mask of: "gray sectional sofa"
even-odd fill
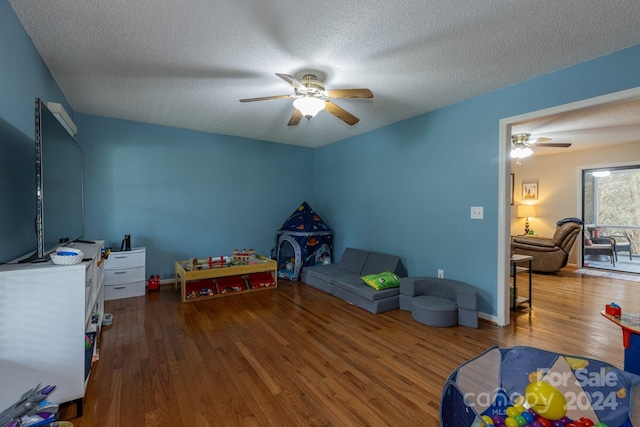
[[[351,248],[346,248],[338,264],[302,267],[300,280],[304,283],[373,313],[380,313],[399,308],[399,287],[380,290],[376,290],[364,283],[361,278],[362,276],[390,271],[401,277],[407,277],[407,272],[401,260],[398,256]]]

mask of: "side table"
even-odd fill
[[[513,295],[511,303],[511,309],[514,310],[520,305],[524,304],[528,304],[530,311],[532,306],[532,262],[533,256],[516,254],[513,254],[510,259],[511,270],[511,274],[513,278]],[[527,298],[517,296],[517,276],[519,271],[524,271],[528,271],[528,281],[529,293]],[[527,263],[527,267],[517,266],[520,264],[524,264]]]

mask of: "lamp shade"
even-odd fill
[[[533,150],[532,150],[528,147],[516,147],[511,150],[511,157],[513,158],[522,159],[520,158],[525,158],[533,154]]]
[[[536,217],[536,210],[535,205],[518,205],[517,210],[517,217],[521,218],[525,218]]]
[[[314,97],[308,96],[296,99],[293,103],[294,107],[300,111],[302,115],[308,119],[312,118],[321,110],[325,108],[325,102],[322,100]]]

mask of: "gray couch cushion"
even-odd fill
[[[358,249],[350,248],[346,248],[343,253],[339,265],[338,263],[339,268],[359,275],[368,256],[369,252]]]
[[[399,294],[399,287],[385,289],[381,290],[377,290],[367,285],[358,277],[351,275],[346,275],[342,277],[334,278],[331,280],[332,286],[346,290],[368,300],[373,301],[385,298],[396,296]]]
[[[411,312],[414,319],[419,322],[427,325],[439,327],[450,327],[456,325],[458,320],[458,312],[456,303],[446,298],[426,295],[413,297]]]
[[[385,271],[389,271],[401,277],[406,276],[406,271],[399,257],[394,255],[385,254],[377,252],[370,252],[360,272],[361,276],[372,274],[377,274]]]
[[[306,274],[306,275],[327,280],[331,277],[344,274],[344,270],[340,269],[337,264],[329,264],[327,265],[312,266],[304,267],[302,271]]]
[[[399,308],[398,301],[399,294],[392,297],[377,299],[373,301],[367,298],[364,298],[352,291],[351,289],[347,290],[333,285],[331,291],[332,295],[348,303],[371,312],[375,314],[397,309]]]

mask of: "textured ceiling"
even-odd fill
[[[379,0],[271,1],[247,0],[131,0],[9,0],[24,26],[75,112],[83,113],[312,147],[320,146],[446,106],[456,102],[640,43],[640,6],[637,0],[547,0],[525,1],[501,0]],[[290,99],[240,103],[241,98],[293,94],[292,87],[274,75],[278,72],[300,77],[308,69],[323,77],[327,88],[370,88],[375,99],[339,99],[334,102],[362,120],[352,128],[325,111],[293,128],[286,125],[294,109]]]

